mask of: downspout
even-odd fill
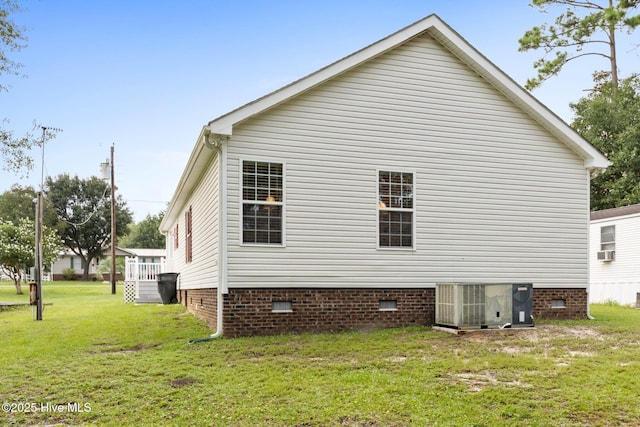
[[[592,173],[597,173],[598,169],[587,169],[587,207],[588,205],[587,214],[587,306],[586,315],[589,320],[596,320],[590,313],[590,306],[589,299],[590,295],[591,275],[591,258],[590,254],[591,246],[590,213],[591,212],[590,205],[590,185],[591,177]]]
[[[226,254],[227,244],[227,219],[226,215],[227,197],[227,149],[228,135],[213,134],[205,128],[204,143],[206,147],[216,150],[219,158],[219,164],[220,170],[218,195],[219,193],[219,203],[218,252],[218,274],[217,297],[217,323],[216,332],[208,337],[188,340],[188,344],[192,344],[211,341],[221,337],[223,333],[223,309],[224,305],[223,296],[227,291],[227,258]]]

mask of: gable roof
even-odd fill
[[[219,147],[233,132],[234,126],[279,105],[409,41],[425,33],[434,38],[459,59],[492,85],[581,158],[586,169],[595,170],[606,168],[610,163],[597,149],[584,139],[567,124],[479,52],[436,15],[433,14],[387,37],[265,96],[212,120],[203,127],[160,226],[160,230],[167,231],[168,224],[179,214],[173,209],[180,209],[214,154],[214,150],[209,150],[204,147]]]
[[[640,214],[640,203],[632,205],[621,207],[592,212],[590,216],[591,221],[596,220],[617,217],[635,214]]]
[[[204,134],[232,135],[234,126],[252,117],[289,100],[327,81],[422,34],[427,33],[496,88],[584,160],[584,166],[589,169],[605,169],[609,164],[608,160],[594,147],[557,116],[486,58],[436,15],[433,14],[407,27],[338,61],[284,87],[213,120],[206,125]]]

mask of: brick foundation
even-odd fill
[[[270,335],[283,333],[326,332],[433,324],[435,317],[435,289],[252,289],[231,289],[224,299],[223,330],[225,336],[229,337],[253,335]],[[293,311],[282,313],[272,313],[272,301],[291,301]],[[398,310],[381,311],[379,307],[381,300],[396,301]]]
[[[257,289],[230,289],[223,302],[223,334],[227,337],[234,337],[254,335],[272,335],[284,333],[323,332],[332,332],[346,330],[360,330],[418,325],[432,325],[435,321],[435,289],[299,289],[283,289],[255,288]],[[585,319],[587,314],[587,289],[534,289],[533,313],[535,318],[574,319]],[[178,300],[195,316],[205,321],[212,330],[217,328],[217,289],[212,289],[178,290]],[[291,312],[272,312],[272,301],[291,301]],[[396,301],[397,310],[380,310],[380,301]],[[564,308],[553,308],[551,303],[564,301]]]
[[[534,288],[533,298],[534,298],[533,308],[534,318],[559,319],[583,319],[587,318],[588,296],[586,289],[556,289]],[[551,305],[553,300],[564,301],[565,306],[561,308],[555,308]]]
[[[179,303],[186,307],[188,311],[195,315],[197,317],[205,321],[210,328],[215,330],[217,327],[217,289],[213,288],[209,288],[207,289],[179,290],[177,292],[177,296]]]

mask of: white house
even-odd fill
[[[51,268],[51,273],[53,280],[66,280],[65,275],[65,271],[68,269],[73,269],[76,278],[81,278],[84,272],[84,268],[81,257],[74,253],[69,249],[64,249],[57,260],[52,263]],[[90,277],[95,277],[98,267],[99,259],[93,259],[90,261],[89,274]]]
[[[611,301],[626,305],[640,306],[640,204],[593,212],[591,216],[590,235],[590,283],[589,302],[594,303],[601,303]]]
[[[534,315],[582,319],[587,316],[589,205],[589,184],[592,171],[607,167],[608,160],[434,14],[310,75],[212,121],[203,127],[159,229],[167,235],[167,271],[179,272],[179,300],[225,336],[430,324],[434,323],[435,289],[437,283],[534,283]]]
[[[65,270],[73,268],[76,278],[81,278],[83,274],[84,270],[81,257],[74,253],[69,249],[65,249],[60,255],[58,259],[51,264],[51,274],[54,280],[65,280]],[[116,247],[116,257],[124,257],[137,258],[139,262],[159,264],[165,262],[166,254],[165,249],[127,248]],[[97,276],[100,259],[92,259],[90,262],[89,277],[93,278]],[[110,248],[106,248],[102,257],[110,257]]]

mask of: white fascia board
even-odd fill
[[[630,213],[630,214],[614,216],[603,218],[594,219],[590,220],[590,224],[599,224],[609,222],[616,222],[621,220],[625,220],[637,218],[640,218],[640,213]]]
[[[208,123],[207,127],[212,133],[232,135],[233,126],[286,101],[362,63],[388,51],[405,42],[423,33],[427,32],[493,85],[583,159],[585,168],[590,169],[603,169],[610,165],[609,161],[594,147],[580,136],[567,124],[485,57],[436,15],[431,15],[320,70],[239,108]]]
[[[184,206],[193,189],[196,182],[205,170],[209,163],[209,159],[215,150],[207,147],[206,138],[208,131],[203,127],[181,176],[175,191],[168,206],[162,221],[159,226],[159,230],[163,233],[168,232]],[[211,153],[202,153],[206,150]]]

